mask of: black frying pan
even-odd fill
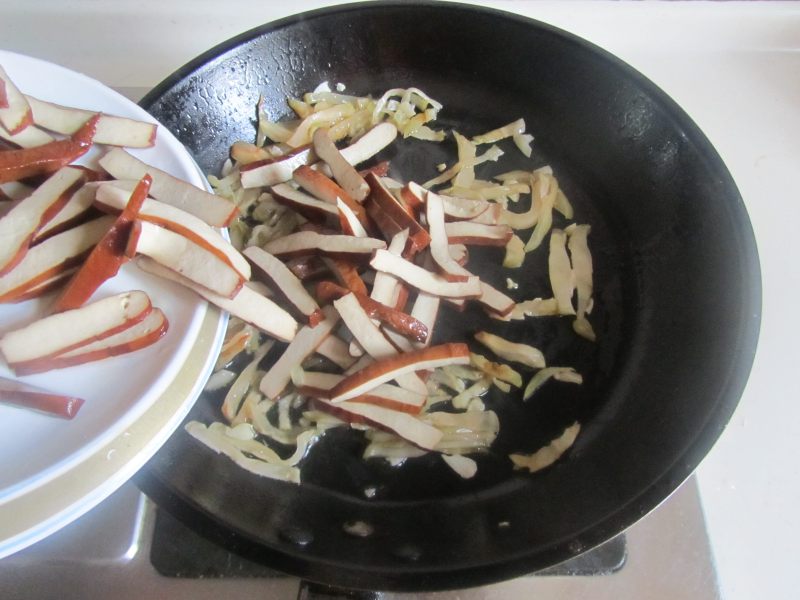
[[[363,443],[358,433],[334,429],[304,464],[302,487],[253,477],[178,430],[142,473],[140,483],[163,505],[204,532],[273,567],[317,581],[357,588],[412,590],[466,587],[517,575],[560,562],[614,536],[659,504],[692,472],[725,427],[746,382],[756,343],[760,314],[760,276],[753,235],[743,203],[726,168],[703,134],[671,99],[634,70],[591,44],[544,24],[495,11],[452,4],[367,4],[312,12],[254,29],[205,53],[178,71],[145,97],[141,104],[176,134],[207,172],[217,173],[233,141],[254,139],[255,100],[263,93],[274,117],[289,115],[285,99],[313,88],[323,80],[346,83],[351,92],[376,94],[395,86],[418,86],[445,104],[439,123],[471,135],[523,116],[536,137],[534,162],[551,164],[576,208],[577,220],[592,223],[591,241],[596,269],[596,307],[592,318],[600,340],[594,345],[572,335],[568,321],[543,319],[512,326],[486,322],[479,312],[450,313],[442,330],[449,339],[468,339],[473,331],[484,326],[508,338],[541,346],[551,364],[574,365],[586,376],[584,386],[548,385],[530,405],[500,394],[486,400],[500,414],[504,427],[493,452],[479,457],[479,477],[463,482],[434,456],[414,460],[401,470],[358,458]],[[533,476],[513,471],[505,455],[511,451],[533,451],[577,418],[585,425],[573,450],[556,466]],[[454,158],[453,145],[403,143],[388,153],[395,176],[423,180],[433,174],[433,164]],[[548,295],[544,251],[539,251],[514,278],[521,283],[516,298]],[[502,287],[505,276],[495,267],[500,253],[478,252],[470,266]],[[188,417],[208,422],[219,419],[216,399],[203,396]],[[374,533],[364,538],[344,533],[343,524],[358,520],[371,524]],[[530,164],[509,151],[503,162],[508,169]],[[367,500],[362,491],[376,485],[377,497]]]

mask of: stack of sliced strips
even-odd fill
[[[148,347],[163,337],[169,329],[169,320],[144,290],[131,290],[108,296],[100,287],[138,254],[199,290],[229,303],[233,313],[243,304],[242,312],[273,336],[289,341],[298,327],[294,319],[259,293],[243,291],[251,273],[248,261],[218,232],[238,216],[238,208],[229,200],[196,187],[137,159],[123,148],[148,148],[156,143],[157,124],[53,104],[24,94],[0,65],[0,187],[0,303],[36,302],[31,310],[38,318],[5,323],[0,342],[0,353],[17,377],[109,359]],[[0,400],[72,419],[83,402],[52,390],[40,390],[18,380],[8,380],[0,389]],[[100,150],[99,169],[76,164],[92,147]]]

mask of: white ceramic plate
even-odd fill
[[[139,440],[140,451],[152,455],[191,407],[212,367],[221,342],[224,317],[187,290],[139,271],[133,264],[125,265],[119,275],[105,283],[93,297],[98,298],[133,289],[144,289],[169,320],[169,331],[158,343],[137,352],[83,365],[20,378],[20,380],[57,392],[78,396],[87,401],[72,422],[7,405],[0,405],[0,523],[10,523],[16,517],[9,512],[37,490],[63,478],[133,427],[154,404],[160,401],[186,364],[191,351],[193,361],[203,361],[195,382],[182,388],[172,400],[172,410],[149,435],[161,439],[157,447],[148,440]],[[149,121],[153,118],[138,106],[98,82],[57,65],[0,50],[0,63],[23,92],[57,103]],[[83,503],[72,497],[68,513],[54,506],[36,523],[31,522],[25,531],[0,531],[0,558],[26,545],[70,521],[106,496],[135,472],[135,468],[126,472],[107,473],[104,478],[93,478],[92,489],[83,492],[94,499]],[[164,127],[159,127],[155,147],[130,152],[144,161],[201,187],[206,187],[206,181],[183,146]],[[39,316],[47,298],[14,305],[0,305],[0,333],[14,329]],[[94,148],[81,162],[92,165],[106,148]],[[0,363],[0,376],[14,377],[6,365]],[[127,461],[139,467],[146,460],[140,457]],[[107,490],[111,477],[117,484]],[[106,490],[98,499],[97,488]]]

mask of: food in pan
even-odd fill
[[[473,477],[478,466],[468,455],[490,449],[503,423],[482,398],[492,386],[525,403],[548,380],[580,384],[583,378],[568,366],[553,367],[539,348],[511,342],[490,331],[476,331],[473,343],[460,332],[439,332],[437,316],[476,303],[498,322],[535,316],[560,316],[574,322],[575,333],[591,340],[592,272],[588,225],[571,223],[574,211],[549,167],[500,173],[491,180],[478,179],[476,166],[499,162],[505,151],[520,152],[530,157],[532,138],[521,119],[471,138],[435,128],[441,105],[418,88],[389,90],[378,99],[350,95],[325,86],[288,102],[298,118],[273,123],[260,102],[256,142],[236,141],[221,177],[210,178],[217,193],[235,202],[241,216],[230,225],[232,242],[252,264],[253,279],[242,288],[269,296],[298,322],[295,338],[278,342],[246,314],[233,312],[222,353],[206,391],[219,397],[222,421],[208,424],[193,421],[185,428],[192,436],[254,473],[293,482],[302,481],[302,460],[331,426],[363,429],[367,442],[362,456],[400,463],[434,451],[461,477]],[[505,269],[523,267],[527,252],[548,252],[552,296],[518,301],[469,270],[469,253],[476,245],[505,248]],[[457,159],[433,179],[418,183],[414,173],[402,173],[375,158],[383,149],[408,136],[443,145],[456,141]],[[573,444],[581,425],[574,423],[538,452],[511,454],[514,465],[534,472],[552,464]],[[144,259],[140,266],[156,271],[164,269]],[[525,378],[530,378],[524,401],[519,399]]]

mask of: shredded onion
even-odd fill
[[[475,334],[475,339],[484,345],[499,357],[512,362],[516,362],[534,368],[540,369],[545,367],[545,359],[543,353],[538,349],[530,345],[511,342],[499,336],[484,331],[480,331]]]
[[[493,143],[512,136],[524,134],[526,127],[524,119],[520,118],[502,127],[498,128],[477,136],[473,137],[472,141],[476,144],[480,144]]]
[[[552,378],[559,381],[577,384],[582,384],[583,380],[582,376],[570,367],[547,367],[539,371],[531,378],[524,391],[522,400],[526,401],[531,398],[538,389],[547,381]]]
[[[523,263],[525,258],[524,243],[517,235],[512,235],[505,248],[505,256],[503,262],[503,266],[507,268],[519,268]]]
[[[266,355],[274,344],[274,340],[269,340],[262,345],[255,353],[252,360],[248,364],[240,373],[228,391],[223,402],[221,410],[224,415],[230,422],[236,417],[243,399],[254,383],[254,376],[260,362]]]
[[[279,464],[275,464],[247,456],[236,442],[236,438],[230,437],[217,430],[213,430],[196,421],[191,421],[185,426],[185,430],[191,435],[218,453],[224,454],[233,460],[236,464],[250,472],[264,477],[281,480],[293,483],[300,483],[300,470],[296,467],[289,467]],[[262,444],[256,444],[262,448],[266,448]]]
[[[573,224],[566,230],[569,236],[568,245],[570,251],[577,295],[577,305],[576,318],[572,325],[575,332],[591,341],[595,341],[596,337],[592,327],[586,317],[592,298],[593,287],[592,278],[593,269],[592,264],[592,258],[589,250],[587,237],[590,231],[590,225],[577,225]]]
[[[219,369],[210,376],[204,388],[205,391],[216,391],[231,384],[236,379],[237,375],[235,372],[225,369]]]
[[[482,371],[490,377],[499,379],[508,383],[518,388],[522,386],[522,379],[520,374],[507,365],[493,362],[478,354],[470,353],[470,360],[471,364]]]
[[[550,282],[557,305],[559,314],[566,315],[576,314],[572,305],[572,299],[574,288],[574,277],[566,248],[566,234],[563,230],[557,229],[552,232],[550,240],[550,248],[548,261]]]
[[[477,472],[477,463],[472,459],[465,456],[441,454],[443,461],[455,472],[464,479],[469,479],[475,476]]]
[[[552,176],[542,175],[541,181],[546,181],[549,187],[547,193],[543,195],[540,207],[538,211],[535,227],[531,236],[525,247],[526,252],[536,250],[552,227],[552,211],[558,191],[558,184],[556,179]]]
[[[574,424],[565,429],[563,433],[549,444],[530,455],[524,454],[511,454],[509,457],[517,468],[526,468],[532,473],[543,469],[551,465],[555,462],[572,446],[580,431],[580,423],[576,422]]]

